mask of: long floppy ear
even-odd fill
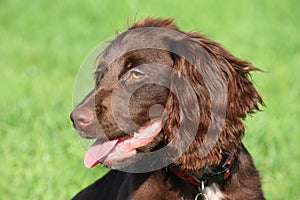
[[[233,114],[237,117],[244,119],[247,114],[252,114],[256,111],[260,111],[259,105],[265,106],[264,102],[260,94],[259,94],[251,81],[251,76],[250,72],[255,71],[259,71],[261,72],[264,71],[254,66],[249,62],[242,59],[238,58],[233,55],[227,50],[219,44],[208,39],[206,37],[200,36],[196,33],[193,33],[189,35],[200,44],[211,55],[212,55],[220,67],[227,79],[228,85],[228,93],[229,91],[228,101],[230,104],[228,108],[229,114]]]
[[[174,63],[170,87],[171,91],[166,104],[165,111],[165,124],[164,129],[170,144],[174,147],[181,156],[173,163],[186,170],[195,171],[207,166],[218,165],[220,162],[224,153],[228,153],[235,146],[239,144],[244,133],[244,127],[243,120],[248,113],[252,113],[259,109],[259,104],[264,105],[263,100],[254,87],[249,78],[249,72],[259,70],[250,63],[235,57],[219,44],[212,41],[201,35],[195,33],[191,33],[185,38],[168,42],[171,46]]]

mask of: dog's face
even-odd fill
[[[258,103],[263,105],[263,101],[248,77],[249,72],[259,70],[248,62],[235,57],[220,45],[199,34],[181,32],[171,20],[149,19],[136,23],[132,28],[118,36],[103,52],[97,69],[95,73],[96,81],[95,87],[75,109],[70,115],[75,128],[83,138],[98,140],[88,150],[85,159],[86,166],[93,167],[99,162],[109,167],[124,167],[133,162],[138,154],[157,150],[169,145],[178,157],[171,162],[186,170],[197,170],[206,166],[216,165],[220,163],[223,154],[230,151],[232,147],[239,144],[244,133],[244,127],[243,120],[247,114],[259,110]],[[152,29],[148,31],[138,30],[134,34],[130,30],[145,27],[158,27],[177,32],[176,34]],[[146,41],[162,48],[130,48],[136,44],[145,45]],[[185,55],[181,56],[166,49],[170,48]],[[212,148],[208,153],[201,152],[208,147]],[[208,133],[219,136],[212,140]],[[128,50],[119,55],[122,49]]]
[[[100,125],[103,131],[109,139],[119,138],[137,131],[137,127],[142,127],[146,124],[155,119],[162,119],[163,108],[169,93],[167,86],[169,82],[170,71],[164,69],[160,66],[172,66],[172,60],[168,52],[150,49],[145,49],[127,53],[126,55],[118,59],[109,66],[106,69],[103,74],[96,72],[96,90],[94,90],[97,121]],[[157,78],[158,76],[165,84],[156,84]],[[131,126],[127,125],[130,121],[137,126]],[[97,71],[101,71],[102,66],[100,65]]]
[[[163,141],[163,134],[162,129],[164,106],[170,93],[168,86],[170,83],[170,70],[173,65],[173,61],[169,52],[161,50],[151,49],[144,49],[130,52],[119,58],[109,65],[102,59],[95,74],[96,78],[96,87],[75,109],[72,113],[71,118],[75,128],[82,137],[90,139],[97,138],[97,142],[87,155],[85,162],[89,168],[100,162],[107,166],[121,165],[125,165],[125,160],[139,152],[148,152],[159,146]],[[110,54],[110,50],[107,50],[106,54]],[[118,48],[117,45],[112,48]],[[93,148],[97,149],[94,152]]]

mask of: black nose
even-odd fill
[[[94,117],[93,118],[93,113],[91,111],[84,109],[76,109],[71,113],[70,117],[72,121],[75,128],[79,128],[79,129],[83,130],[88,126],[93,123]]]

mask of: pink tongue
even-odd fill
[[[161,125],[161,120],[156,120],[149,125],[141,128],[139,130],[137,133],[134,133],[134,137],[131,137],[124,139],[121,138],[107,141],[103,143],[102,141],[97,140],[87,151],[85,155],[84,162],[85,166],[89,168],[91,168],[98,164],[100,161],[102,159],[108,155],[114,153],[114,149],[118,149],[124,151],[124,153],[129,153],[135,149],[137,148],[145,145],[152,141],[155,136],[160,132],[162,124]],[[118,155],[116,156],[122,157],[122,155]]]
[[[85,155],[84,162],[85,166],[89,168],[91,168],[98,164],[100,160],[106,156],[116,145],[118,141],[118,139],[114,139],[116,140],[110,140],[104,143],[97,140],[87,151]]]

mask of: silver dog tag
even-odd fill
[[[209,200],[207,196],[205,194],[199,193],[195,196],[195,200]]]

